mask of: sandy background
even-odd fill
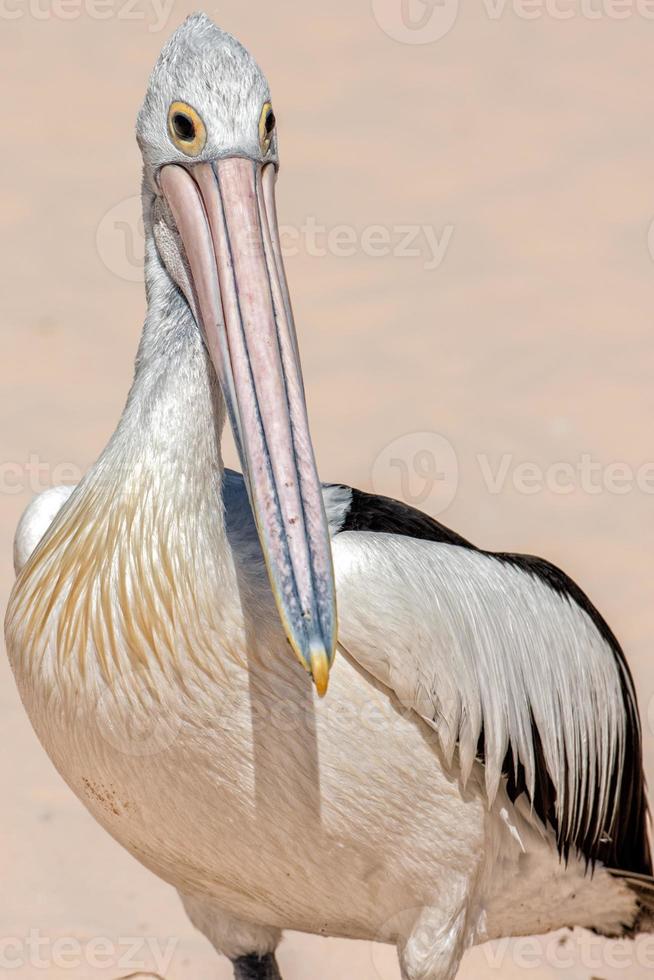
[[[229,1],[204,8],[252,49],[270,77],[281,135],[280,220],[287,227],[288,269],[299,327],[315,444],[322,474],[417,502],[486,547],[538,552],[561,564],[585,586],[625,644],[640,691],[650,783],[654,783],[654,665],[651,638],[654,487],[653,386],[654,236],[653,9],[625,0],[558,0],[558,7],[494,0],[407,6],[414,28],[402,21],[402,0],[331,0],[327,3]],[[132,125],[151,65],[167,35],[193,7],[179,1],[170,9],[133,0],[3,0],[0,6],[0,63],[3,68],[0,321],[2,389],[0,448],[0,591],[4,600],[12,584],[11,541],[18,516],[35,490],[76,479],[102,449],[122,408],[144,310],[137,201],[140,165]],[[30,729],[4,658],[0,662],[1,893],[0,902],[0,976],[81,980],[118,977],[154,963],[144,952],[143,937],[175,947],[166,980],[208,980],[231,975],[187,922],[173,893],[105,836],[55,773]],[[575,937],[561,947],[555,940],[476,951],[466,960],[461,977],[640,980],[654,972],[654,942],[628,947]],[[287,980],[397,980],[392,950],[290,935],[279,956]],[[407,256],[406,225],[415,238]],[[130,957],[130,938],[141,942]]]

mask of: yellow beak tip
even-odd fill
[[[311,672],[317,692],[320,697],[324,697],[328,690],[330,666],[328,658],[324,650],[311,652],[310,663],[311,661]]]

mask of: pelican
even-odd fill
[[[130,394],[115,433],[79,486],[49,490],[27,508],[14,541],[17,573],[5,623],[9,656],[27,713],[52,762],[99,823],[137,859],[178,890],[191,921],[233,965],[237,980],[279,979],[276,951],[283,929],[396,944],[404,980],[453,980],[465,949],[488,940],[581,925],[611,937],[652,930],[654,901],[639,717],[634,686],[618,640],[581,589],[555,566],[535,557],[486,552],[414,508],[317,477],[275,207],[279,139],[268,84],[249,52],[200,13],[187,19],[162,49],[136,123],[143,164],[147,312]],[[244,473],[223,468],[220,434],[229,420]]]

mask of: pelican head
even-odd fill
[[[297,343],[280,246],[274,192],[278,163],[276,124],[268,84],[252,57],[234,38],[220,30],[205,15],[195,15],[186,20],[166,44],[153,71],[136,129],[144,161],[146,224],[151,227],[161,264],[184,296],[202,336],[217,376],[236,442],[274,597],[289,643],[303,665],[310,671],[320,694],[325,692],[336,643],[335,591],[328,530],[310,436]]]

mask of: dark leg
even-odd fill
[[[233,961],[235,980],[281,980],[281,976],[278,967],[274,953],[270,953],[263,956],[255,954],[239,957]]]

